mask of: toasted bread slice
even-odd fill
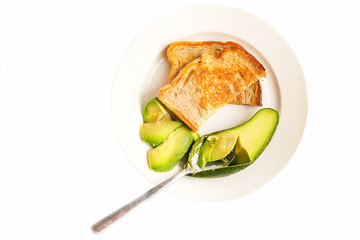
[[[187,64],[177,75],[171,83],[166,85],[160,89],[158,96],[159,100],[164,104],[187,125],[196,132],[203,123],[206,120],[219,109],[231,101],[243,91],[262,77],[267,76],[264,67],[248,52],[236,47],[228,47],[219,52],[216,50],[210,50],[202,54],[201,57],[194,60]]]
[[[167,57],[171,67],[170,70],[169,83],[171,83],[182,68],[186,66],[190,62],[195,59],[200,57],[203,53],[209,50],[215,50],[220,51],[228,47],[234,47],[246,51],[242,46],[236,43],[232,42],[223,42],[213,41],[195,42],[179,41],[171,44],[167,50]],[[253,84],[243,92],[234,98],[230,103],[237,104],[244,104],[256,106],[262,106],[262,94],[260,81],[257,81]]]

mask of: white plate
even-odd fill
[[[250,14],[239,9],[229,7],[209,5],[202,5],[184,8],[170,13],[160,18],[151,24],[136,37],[124,55],[117,71],[113,86],[112,97],[112,106],[113,120],[118,138],[123,149],[128,158],[133,164],[151,183],[156,184],[179,171],[180,167],[176,167],[169,173],[155,173],[149,169],[146,158],[146,153],[151,148],[140,139],[139,128],[143,120],[142,111],[147,101],[156,96],[159,89],[167,82],[169,71],[169,65],[166,58],[166,49],[170,43],[178,40],[197,41],[209,40],[218,41],[232,41],[240,43],[262,63],[267,71],[267,79],[262,83],[263,91],[263,107],[270,107],[275,109],[280,113],[279,125],[269,145],[255,163],[239,173],[227,177],[215,179],[201,179],[189,177],[184,177],[169,187],[166,191],[180,197],[196,200],[211,201],[227,200],[242,196],[256,190],[274,177],[286,164],[290,160],[298,145],[304,129],[307,113],[307,95],[304,77],[300,66],[294,54],[286,42],[275,30],[262,20]],[[227,105],[210,118],[199,130],[200,134],[208,133],[236,126],[247,120],[260,108],[251,106]]]

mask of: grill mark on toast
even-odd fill
[[[193,53],[194,50],[196,52],[193,58],[201,57],[201,54],[207,50],[215,50],[219,52],[226,48],[230,47],[237,48],[246,52],[247,52],[245,48],[238,44],[234,42],[224,42],[210,41],[198,42],[178,41],[180,42],[175,42],[170,45],[167,50],[167,56],[171,67],[170,70],[169,83],[171,83],[179,73],[183,67],[184,67],[192,60],[190,56],[186,56],[190,53],[189,52]],[[261,87],[260,81],[255,82],[257,83],[251,85],[245,92],[240,94],[233,99],[230,103],[239,104],[246,104],[258,106],[262,106],[262,102]],[[264,68],[260,63],[259,68]],[[250,54],[251,58],[253,56]]]
[[[194,131],[198,130],[202,123],[220,108],[228,103],[261,77],[267,76],[265,70],[261,64],[250,54],[238,48],[233,48],[229,47],[219,52],[215,50],[208,51],[202,54],[201,58],[194,60],[183,68],[171,83],[166,85],[160,89],[158,96],[161,101],[186,124]]]

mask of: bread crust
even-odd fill
[[[229,42],[209,41],[196,42],[186,41],[180,41],[172,43],[168,48],[167,51],[167,56],[170,66],[169,83],[171,83],[183,67],[191,61],[201,56],[205,51],[212,50],[222,51],[224,49],[229,47],[238,48],[246,52],[247,52],[245,48],[239,44],[234,42],[228,41]],[[259,80],[242,93],[235,97],[230,103],[237,104],[244,104],[258,106],[262,106],[262,95],[261,84]]]

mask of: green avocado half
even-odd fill
[[[229,165],[222,168],[200,171],[191,176],[200,177],[221,177],[233,174],[247,167],[255,161],[267,146],[273,135],[278,124],[279,118],[278,112],[275,109],[265,108],[260,110],[249,120],[243,124],[233,128],[229,129],[205,136],[199,139],[193,146],[197,146],[199,141],[203,141],[202,145],[199,148],[193,147],[189,155],[189,162],[191,163],[191,158],[195,155],[194,151],[198,151],[198,159],[196,164],[203,169],[210,164],[215,164],[219,161],[223,161],[231,158],[232,160]]]

